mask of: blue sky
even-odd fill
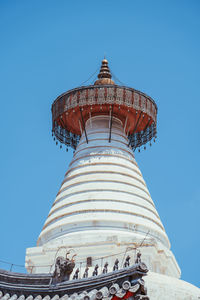
[[[200,160],[199,121],[200,101],[199,97],[200,43],[200,2],[196,0],[159,1],[153,0],[100,1],[34,0],[0,0],[0,64],[1,142],[0,169],[1,207],[0,230],[1,242],[0,259],[23,265],[26,248],[34,246],[73,154],[71,150],[67,153],[56,146],[51,137],[51,104],[58,95],[67,90],[78,86],[90,76],[99,66],[105,53],[112,71],[125,84],[148,94],[155,100],[158,106],[158,138],[156,144],[135,155],[172,245],[172,250],[182,270],[182,279],[199,286],[200,250],[200,189],[199,178]],[[4,264],[0,263],[0,268],[9,268]]]

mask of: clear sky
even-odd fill
[[[136,158],[171,242],[173,252],[182,270],[182,278],[200,287],[200,179],[200,140],[200,99],[199,95],[200,71],[200,0],[157,0],[126,0],[122,1],[112,0],[91,1],[43,0],[0,0],[0,85],[1,121],[0,189],[1,193],[0,212],[0,236],[1,240],[0,259],[23,265],[26,248],[35,246],[37,238],[56,195],[73,154],[57,147],[51,136],[51,104],[58,95],[67,90],[78,86],[90,77],[100,65],[105,53],[112,71],[124,84],[149,94],[158,104],[158,138],[156,143],[145,151],[136,154]],[[4,264],[0,263],[0,268],[9,268]]]

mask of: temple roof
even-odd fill
[[[140,299],[147,300],[149,299],[146,293],[146,289],[144,286],[144,280],[141,278],[147,273],[148,269],[144,263],[138,263],[133,266],[125,268],[108,273],[95,276],[89,278],[85,278],[74,280],[70,280],[62,282],[56,282],[52,274],[23,274],[0,270],[0,300],[18,300],[16,299],[25,300],[23,299],[31,300],[35,299],[39,300],[43,299],[48,300],[52,299],[54,300],[63,299],[78,300],[85,299],[83,300],[98,299],[115,299],[116,297],[125,299],[131,297],[134,299]],[[135,296],[140,296],[141,294],[142,298],[135,298]]]

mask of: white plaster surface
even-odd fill
[[[148,292],[149,299],[152,300],[199,300],[200,298],[200,289],[182,280],[181,280],[164,275],[151,272],[149,272],[149,274],[144,278]]]
[[[111,142],[109,144],[109,119],[107,116],[93,117],[91,121],[87,122],[86,127],[89,142],[87,145],[84,134],[81,139],[57,196],[38,240],[38,245],[42,245],[56,238],[62,237],[74,231],[95,230],[103,230],[107,231],[106,236],[109,235],[109,229],[115,227],[117,232],[129,230],[136,231],[143,231],[145,235],[149,230],[149,235],[164,243],[167,248],[169,248],[169,242],[166,234],[143,178],[135,160],[132,151],[128,146],[128,141],[119,120],[115,119],[113,121]]]
[[[93,261],[91,273],[96,262],[101,266],[108,260],[110,271],[117,256],[123,266],[124,253],[131,254],[131,263],[134,263],[135,255],[134,248],[141,245],[140,250],[142,254],[142,258],[152,272],[146,278],[151,300],[169,299],[194,300],[199,290],[191,285],[177,279],[180,275],[180,270],[175,258],[170,249],[170,245],[167,235],[141,173],[136,162],[132,151],[128,146],[128,141],[119,119],[113,119],[111,142],[109,144],[109,116],[97,116],[86,122],[86,129],[89,141],[87,145],[84,133],[81,139],[65,177],[38,239],[37,247],[27,248],[26,259],[26,267],[29,272],[38,273],[51,272],[57,255],[65,255],[67,249],[71,249],[71,253],[77,253],[76,263],[84,269],[87,257],[91,256]],[[177,287],[184,291],[182,299],[175,291]]]

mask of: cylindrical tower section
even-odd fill
[[[120,120],[114,117],[112,119],[112,129],[110,116],[105,115],[101,115],[90,118],[86,123],[86,128],[87,140],[84,132],[83,133],[69,168],[38,240],[38,245],[42,245],[56,239],[74,238],[78,233],[82,233],[82,239],[91,240],[100,232],[103,236],[104,242],[109,239],[109,235],[117,234],[117,236],[134,235],[141,235],[143,236],[147,234],[169,248],[169,242],[144,180],[135,160],[133,152],[128,146],[128,141]]]

